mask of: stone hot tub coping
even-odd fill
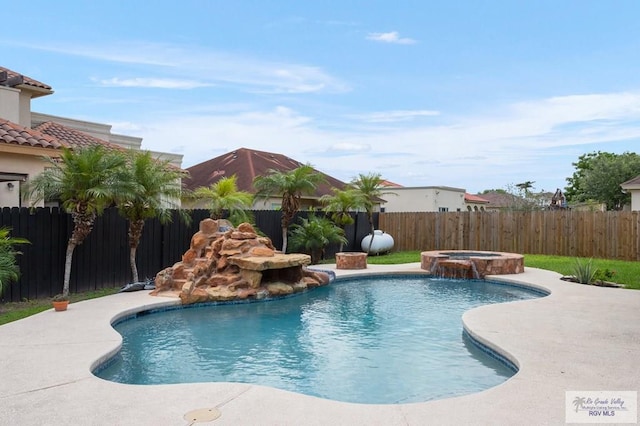
[[[458,250],[440,250],[436,251],[426,251],[421,253],[421,269],[425,270],[434,275],[452,278],[483,279],[486,275],[497,275],[518,274],[524,272],[524,256],[515,253],[488,251]]]

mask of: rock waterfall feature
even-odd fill
[[[184,304],[205,302],[250,299],[260,299],[291,294],[330,283],[330,274],[305,268],[310,264],[310,256],[305,254],[283,254],[276,251],[270,239],[258,235],[250,224],[244,223],[235,228],[226,220],[206,219],[200,222],[199,231],[194,234],[191,240],[190,247],[184,254],[181,261],[159,272],[155,279],[156,289],[150,294],[160,296],[178,296]]]

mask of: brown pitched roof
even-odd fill
[[[629,180],[622,183],[621,185],[623,188],[627,186],[635,186],[640,185],[640,175],[637,176]]]
[[[0,119],[0,143],[27,146],[43,148],[56,149],[66,145],[55,137],[43,133],[37,130],[31,129],[9,121],[4,119]]]
[[[120,146],[92,136],[82,132],[51,121],[48,121],[36,126],[35,130],[39,131],[46,135],[53,137],[66,143],[72,148],[77,148],[101,145],[109,149],[120,151],[125,150]]]
[[[187,170],[190,174],[190,178],[185,180],[185,186],[191,190],[200,187],[209,186],[223,177],[229,177],[236,174],[238,190],[254,193],[253,181],[255,177],[267,175],[271,169],[286,172],[299,167],[304,164],[280,154],[241,148],[188,168]],[[331,193],[331,187],[343,189],[346,183],[315,170],[326,177],[327,183],[319,186],[314,196],[320,196]]]
[[[503,208],[511,206],[514,204],[514,200],[516,196],[507,193],[493,192],[488,192],[477,195],[480,197],[488,201],[487,207]]]
[[[41,82],[26,76],[20,74],[7,68],[0,66],[0,72],[4,70],[7,74],[7,78],[23,77],[23,81],[22,84],[39,88],[39,89],[52,90],[52,87]]]

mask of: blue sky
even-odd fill
[[[55,94],[34,100],[32,110],[114,125],[112,132],[143,137],[143,148],[183,154],[185,168],[241,147],[283,153],[346,182],[360,173],[379,172],[384,178],[406,186],[453,186],[473,193],[492,188],[508,189],[523,181],[535,181],[533,191],[563,189],[579,156],[591,152],[639,152],[640,127],[640,2],[634,1],[349,1],[163,1],[55,2],[11,2],[3,7],[2,65],[53,86]]]

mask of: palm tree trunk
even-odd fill
[[[134,283],[139,281],[138,270],[137,271],[136,258],[137,248],[139,244],[143,231],[144,225],[144,220],[135,220],[129,222],[129,228],[128,233],[130,249],[130,265],[132,274],[132,278]]]
[[[132,282],[134,283],[139,282],[138,273],[136,262],[136,257],[137,247],[130,247],[130,264],[132,275]]]
[[[338,252],[342,252],[344,247],[344,243],[341,241],[339,245],[339,247]],[[346,226],[344,226],[341,228],[343,231],[343,235],[347,236],[346,235]],[[323,256],[324,258],[324,253]]]
[[[368,216],[370,226],[371,238],[369,242],[368,248],[367,251],[368,255],[371,251],[371,249],[375,233],[375,230],[373,221],[373,217],[370,213]]]
[[[288,239],[288,227],[283,227],[282,230],[282,235],[283,241],[282,248],[282,252],[286,254]]]
[[[69,296],[69,290],[70,278],[72,262],[73,253],[76,245],[71,238],[68,243],[67,248],[65,262],[65,266],[63,286],[63,290],[62,294],[65,296]]]

